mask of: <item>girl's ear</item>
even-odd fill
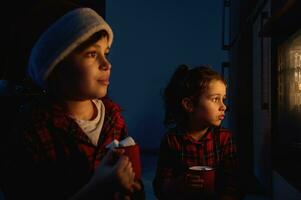
[[[187,112],[191,113],[193,110],[194,109],[192,100],[190,98],[186,97],[181,101],[183,107]]]

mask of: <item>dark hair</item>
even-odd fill
[[[47,89],[46,90],[48,95],[55,98],[56,97],[61,95],[60,90],[59,80],[58,81],[59,74],[64,67],[64,65],[68,64],[68,55],[67,57],[57,64],[51,73],[46,81],[47,85]],[[94,43],[101,39],[105,37],[108,37],[109,35],[106,30],[102,30],[95,33],[89,38],[76,48],[74,51],[79,51],[83,50]]]
[[[95,33],[85,41],[79,46],[75,49],[75,51],[79,50],[80,51],[86,48],[92,44],[93,44],[99,40],[105,37],[107,37],[108,39],[109,35],[108,32],[105,30],[101,30]]]
[[[19,82],[23,80],[28,78],[26,73],[31,50],[38,39],[43,32],[48,29],[51,24],[52,24],[68,12],[75,9],[83,7],[73,1],[69,0],[48,0],[38,1],[34,1],[26,1],[20,8],[20,9],[14,6],[15,14],[8,20],[10,26],[8,27],[9,35],[8,42],[4,41],[8,44],[7,48],[7,53],[12,51],[15,53],[12,55],[8,53],[5,57],[3,69],[3,78],[13,81]]]
[[[184,126],[187,122],[187,113],[184,109],[182,105],[182,100],[187,97],[192,98],[193,102],[196,103],[199,96],[204,93],[208,86],[212,80],[217,80],[222,81],[226,86],[226,82],[224,78],[210,67],[205,65],[196,67],[191,69],[186,65],[180,65],[175,71],[170,80],[166,88],[165,88],[163,96],[165,109],[165,114],[164,125],[175,125]]]

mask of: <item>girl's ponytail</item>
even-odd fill
[[[164,96],[163,96],[165,107],[165,115],[164,124],[168,125],[171,124],[175,123],[177,120],[178,112],[181,112],[179,106],[178,106],[181,100],[182,93],[186,90],[184,89],[185,81],[185,80],[189,72],[189,68],[188,66],[183,64],[183,65],[178,66],[174,73],[173,74],[167,86],[164,91]]]

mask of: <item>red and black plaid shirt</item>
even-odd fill
[[[73,119],[59,106],[55,104],[49,104],[37,106],[25,115],[26,119],[20,119],[25,121],[21,127],[18,127],[17,136],[12,142],[18,142],[15,146],[11,147],[12,152],[10,161],[7,164],[7,170],[11,172],[4,187],[4,191],[7,199],[66,199],[71,196],[88,182],[97,166],[98,166],[106,152],[105,146],[110,143],[115,139],[120,140],[124,138],[128,135],[124,120],[122,116],[120,107],[108,98],[102,98],[105,108],[105,116],[104,123],[99,138],[98,145],[94,146],[87,136]]]
[[[119,106],[107,98],[103,98],[102,101],[105,107],[105,117],[102,129],[99,138],[97,146],[94,146],[88,137],[73,119],[69,117],[67,113],[58,105],[52,105],[51,110],[44,112],[34,113],[34,122],[25,132],[25,145],[30,148],[33,160],[36,162],[47,160],[55,162],[57,160],[71,156],[75,149],[80,152],[86,157],[88,158],[89,168],[92,172],[100,162],[106,151],[105,146],[110,143],[115,139],[120,140],[124,138],[128,135],[123,117],[121,115],[121,110]]]
[[[199,141],[194,140],[190,135],[181,133],[176,127],[168,131],[163,138],[161,142],[160,150],[156,174],[153,184],[156,195],[161,198],[168,198],[168,194],[164,194],[162,190],[163,183],[167,182],[184,174],[190,166],[203,165],[212,167],[220,171],[218,179],[220,180],[218,190],[221,195],[227,194],[229,196],[237,197],[239,192],[238,187],[237,174],[238,164],[235,145],[231,134],[228,130],[220,128],[210,128],[207,132]]]

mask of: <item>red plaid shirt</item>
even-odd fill
[[[7,165],[7,170],[11,172],[4,189],[5,194],[7,199],[67,199],[88,182],[97,166],[98,166],[106,152],[105,146],[110,143],[115,139],[120,140],[124,138],[128,135],[124,120],[121,114],[121,110],[119,106],[107,98],[102,98],[105,108],[105,118],[97,146],[94,146],[87,136],[73,119],[59,106],[55,104],[49,104],[52,106],[36,106],[26,117],[25,123],[22,127],[18,127],[18,136],[13,141],[18,143],[14,148],[11,160]]]
[[[233,200],[237,197],[239,192],[238,186],[237,175],[238,163],[236,153],[236,147],[233,141],[231,134],[228,130],[220,128],[212,128],[208,130],[206,134],[202,137],[200,141],[195,141],[190,135],[181,133],[176,127],[168,131],[163,138],[161,142],[160,150],[156,174],[153,184],[156,195],[161,198],[168,198],[168,194],[164,194],[162,190],[163,183],[167,182],[184,174],[190,166],[204,165],[212,167],[219,171],[217,179],[219,181],[217,190],[219,194],[217,195],[224,195],[233,196]]]

